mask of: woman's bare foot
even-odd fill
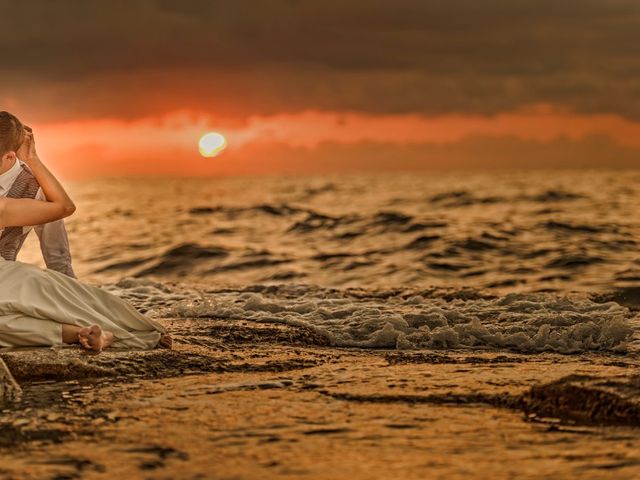
[[[81,328],[78,332],[78,341],[84,348],[100,352],[105,348],[109,347],[113,342],[113,333],[103,331],[101,327],[97,325],[92,325],[94,326]]]
[[[168,349],[172,349],[173,341],[173,340],[170,334],[166,333],[162,334],[158,343],[159,347]]]

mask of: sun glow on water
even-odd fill
[[[220,154],[227,146],[226,140],[224,136],[216,132],[211,132],[202,136],[199,142],[199,148],[200,154],[204,157],[214,157]]]

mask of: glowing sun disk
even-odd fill
[[[199,142],[199,148],[200,154],[204,157],[214,157],[218,155],[226,148],[227,144],[226,140],[224,136],[216,132],[211,132],[202,136]]]

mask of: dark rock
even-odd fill
[[[570,375],[553,382],[533,387],[523,398],[523,408],[527,414],[542,417],[550,417],[582,424],[619,425],[640,426],[640,376],[604,378],[582,375]]]

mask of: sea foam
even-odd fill
[[[400,349],[453,349],[457,348],[504,349],[522,352],[546,352],[575,353],[590,351],[625,351],[634,332],[631,311],[615,302],[597,303],[583,297],[561,297],[551,294],[512,294],[495,298],[478,295],[432,295],[425,296],[396,291],[392,294],[371,290],[357,289],[357,294],[349,290],[328,289],[303,285],[287,285],[273,286],[253,285],[243,288],[204,292],[175,292],[162,285],[141,281],[127,280],[110,289],[135,302],[141,302],[155,315],[170,317],[208,317],[222,319],[280,323],[309,328],[326,337],[330,344],[337,347]],[[143,299],[144,295],[155,298],[155,303]]]

